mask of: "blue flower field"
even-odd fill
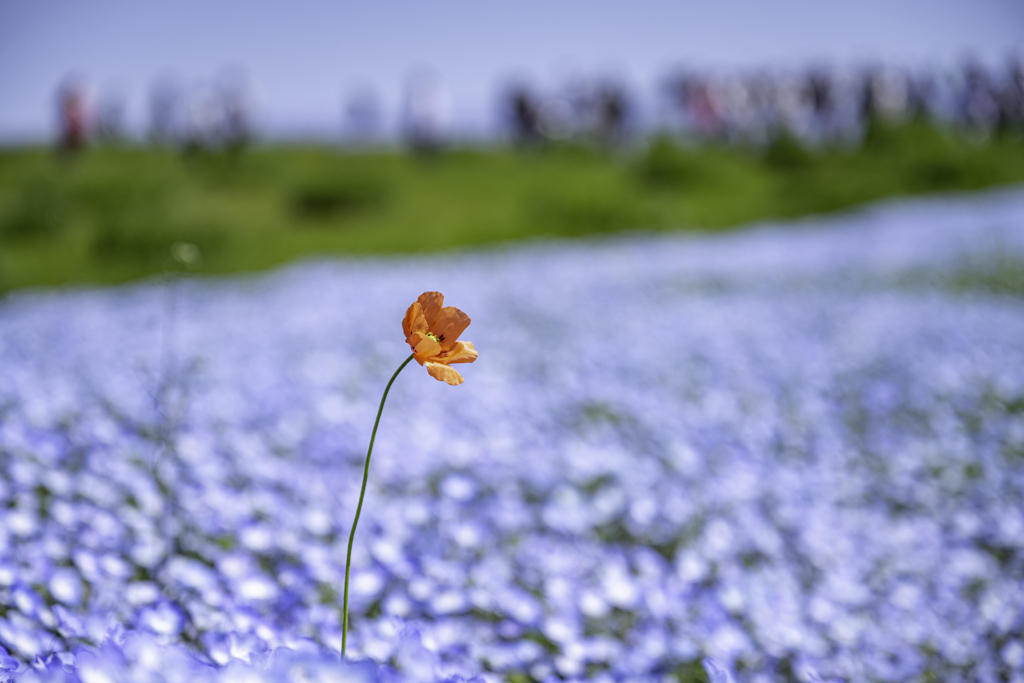
[[[308,262],[265,275],[155,280],[117,288],[18,292],[0,303],[0,680],[115,681],[573,681],[1024,681],[1024,298],[1011,286],[1024,260],[1024,195],[1018,190],[966,197],[887,203],[842,216],[712,237],[636,236],[428,256]],[[393,385],[380,426],[352,563],[350,660],[339,662],[346,546],[373,420],[385,381],[408,354],[400,324],[407,306],[424,290],[438,290],[474,320],[462,337],[475,343],[480,360],[460,367],[466,384],[449,388],[412,363]]]

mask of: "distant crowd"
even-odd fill
[[[186,94],[169,81],[158,81],[150,93],[147,137],[151,143],[180,146],[186,152],[215,149],[240,151],[254,138],[251,99],[244,79],[232,75],[220,79],[214,86]],[[128,139],[122,100],[108,95],[95,106],[90,102],[83,84],[75,79],[70,79],[61,85],[57,95],[59,128],[58,147],[64,153],[73,154],[91,141],[111,143]]]
[[[1013,129],[1024,132],[1024,60],[1013,58],[997,69],[969,59],[953,69],[908,70],[884,65],[854,71],[814,67],[798,73],[771,73],[764,71],[718,75],[696,71],[678,71],[666,79],[658,95],[656,120],[643,124],[627,88],[609,81],[590,87],[575,86],[549,97],[521,85],[510,88],[504,100],[508,132],[517,144],[528,146],[563,137],[580,137],[604,144],[614,144],[651,129],[666,131],[694,140],[762,146],[785,134],[811,145],[859,142],[872,122],[902,122],[919,119],[959,128],[984,136]]]
[[[1015,56],[997,67],[966,59],[953,69],[906,69],[883,65],[855,70],[818,67],[796,72],[756,71],[724,74],[680,69],[664,80],[655,97],[640,101],[623,82],[610,79],[587,81],[580,78],[552,91],[524,82],[509,84],[498,98],[500,135],[519,147],[537,147],[561,141],[585,142],[603,146],[617,146],[657,130],[697,141],[763,146],[785,134],[809,146],[858,143],[875,121],[900,122],[917,119],[962,129],[981,138],[1009,130],[1024,131],[1024,60]],[[185,93],[167,82],[158,83],[150,94],[148,136],[154,142],[178,145],[185,150],[242,149],[254,136],[252,101],[244,79],[235,74],[206,89]],[[430,153],[458,136],[452,125],[451,101],[442,82],[433,74],[419,73],[408,80],[399,121],[401,136],[413,150]],[[93,112],[79,82],[68,81],[58,94],[59,149],[72,153],[91,140],[114,140],[125,137],[123,106],[115,97],[101,101]],[[354,144],[382,139],[384,111],[372,90],[361,90],[350,97],[343,107],[341,126],[345,140]]]

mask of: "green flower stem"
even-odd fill
[[[362,484],[355,515],[348,543],[345,575],[343,613],[343,635],[341,651],[342,660],[345,656],[347,641],[348,607],[349,585],[351,558],[355,532],[360,516],[366,488],[371,457],[376,433],[387,396],[391,386],[399,374],[414,357],[412,353],[398,368],[392,376],[384,390],[372,432],[367,455],[365,460]]]

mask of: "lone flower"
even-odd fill
[[[479,357],[472,342],[457,340],[471,321],[468,315],[453,306],[443,307],[444,296],[439,292],[424,292],[408,309],[403,320],[403,329],[407,342],[413,351],[413,357],[434,378],[454,386],[462,383],[465,379],[449,365],[459,363],[471,363]]]
[[[471,342],[458,341],[458,338],[470,323],[470,317],[455,307],[443,307],[443,295],[438,292],[424,292],[407,310],[403,323],[403,329],[406,339],[413,351],[397,369],[385,387],[374,424],[364,465],[362,483],[347,547],[343,601],[343,619],[341,655],[344,660],[347,642],[350,570],[354,539],[365,495],[374,443],[387,395],[398,374],[414,359],[434,377],[451,385],[458,385],[464,381],[461,375],[449,366],[454,363],[470,363],[477,359],[478,354]]]

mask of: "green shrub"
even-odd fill
[[[811,154],[797,138],[788,132],[781,132],[767,147],[764,154],[764,162],[773,169],[782,170],[802,169],[810,166],[813,160]]]
[[[377,179],[365,177],[310,182],[297,188],[291,195],[291,211],[298,218],[308,220],[317,220],[330,219],[349,215],[378,207],[384,203],[388,195],[386,186]]]
[[[667,135],[660,135],[653,138],[636,166],[637,174],[644,185],[661,189],[680,188],[692,185],[707,177],[706,171],[698,159],[698,155],[682,149]]]
[[[535,198],[529,204],[534,219],[550,234],[572,236],[609,233],[629,229],[645,227],[650,221],[650,217],[638,200],[618,193],[596,192],[592,194],[553,194]]]
[[[934,158],[918,160],[912,164],[908,180],[913,190],[924,191],[934,191],[955,189],[965,182],[966,169],[963,164],[951,159]]]

